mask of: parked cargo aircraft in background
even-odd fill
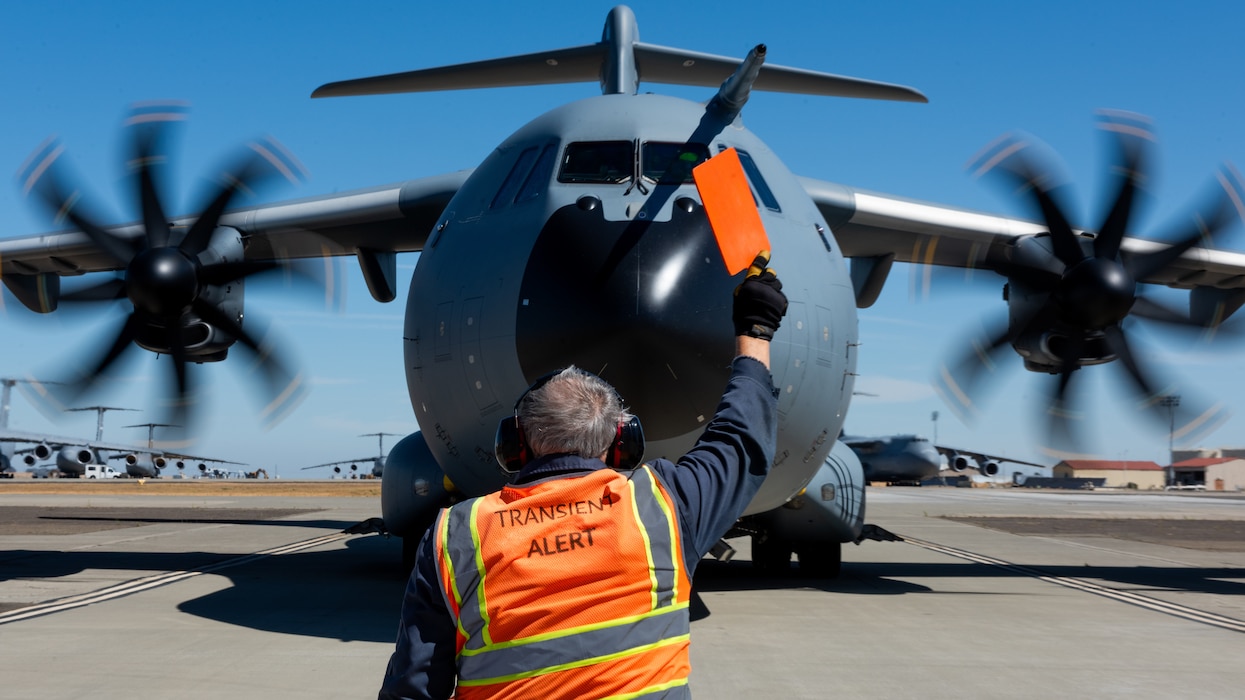
[[[360,437],[378,437],[378,451],[376,456],[345,460],[342,460],[301,468],[307,470],[329,467],[336,467],[335,472],[339,474],[345,473],[347,478],[357,478],[361,476],[358,466],[361,463],[371,462],[372,467],[368,475],[373,478],[382,478],[386,459],[386,455],[383,445],[383,440],[385,436],[397,434],[380,432],[360,435]],[[344,465],[350,465],[348,469],[340,468]]]
[[[136,478],[155,478],[160,476],[162,471],[170,466],[174,466],[180,475],[192,463],[197,463],[197,468],[201,474],[207,472],[208,468],[206,462],[244,466],[240,463],[224,460],[190,455],[162,450],[156,447],[155,429],[162,427],[178,427],[171,424],[157,423],[145,423],[125,427],[135,428],[141,427],[148,428],[147,449],[131,448],[123,454],[112,455],[111,459],[124,460],[127,475]]]
[[[1002,463],[1012,463],[1049,470],[1045,465],[934,444],[929,439],[915,435],[891,435],[876,437],[843,436],[839,439],[852,449],[861,462],[866,481],[899,484],[918,484],[923,480],[936,477],[945,470],[959,473],[971,468],[978,470],[981,475],[991,477],[999,475]]]
[[[133,410],[104,407],[92,407],[72,410],[98,410],[96,441],[49,434],[10,430],[8,426],[11,403],[11,389],[23,380],[0,377],[0,473],[13,473],[17,466],[23,466],[40,476],[51,476],[53,465],[60,474],[73,477],[84,475],[88,465],[105,465],[107,452],[121,452],[133,450],[135,446],[118,443],[107,443],[102,441],[102,425],[104,412],[111,410]],[[48,460],[52,460],[51,464],[42,464]]]
[[[0,378],[0,473],[13,473],[16,466],[23,466],[40,478],[55,475],[79,477],[86,475],[90,466],[106,466],[109,460],[125,460],[125,474],[131,477],[158,477],[161,469],[170,464],[183,465],[191,461],[233,464],[239,463],[154,449],[150,434],[147,450],[132,444],[106,442],[102,440],[104,414],[109,411],[133,411],[137,409],[102,406],[81,407],[65,409],[69,411],[95,411],[97,415],[97,428],[95,441],[48,434],[9,430],[7,426],[11,405],[11,388],[23,380]],[[142,424],[153,429],[162,424]],[[16,448],[24,444],[28,447]]]
[[[758,44],[741,60],[641,42],[634,13],[623,5],[610,10],[600,42],[568,48],[327,84],[312,93],[317,98],[574,82],[599,83],[600,94],[555,108],[522,126],[472,169],[304,199],[230,209],[235,194],[274,173],[293,174],[295,167],[274,142],[256,143],[198,215],[166,216],[164,127],[181,116],[176,106],[146,104],[129,120],[141,222],[106,227],[68,180],[56,141],[34,153],[21,186],[78,230],[0,241],[0,269],[6,289],[32,311],[53,312],[62,304],[124,303],[128,314],[66,391],[48,391],[64,401],[82,394],[132,345],[167,357],[177,409],[189,417],[193,364],[223,360],[232,347],[256,358],[257,384],[268,392],[262,419],[282,417],[302,391],[302,379],[242,316],[245,281],[260,273],[293,270],[292,259],[354,255],[372,296],[382,303],[396,298],[398,252],[421,252],[410,284],[404,333],[406,383],[419,430],[400,441],[388,455],[383,473],[382,510],[385,527],[403,537],[407,556],[438,509],[456,499],[496,490],[507,480],[492,455],[496,425],[535,377],[571,363],[592,370],[613,384],[644,423],[648,455],[676,457],[693,445],[720,398],[731,357],[730,297],[739,280],[726,272],[690,171],[727,148],[738,151],[791,306],[771,349],[780,413],[777,459],[733,535],[752,535],[754,562],[785,567],[795,552],[802,566],[827,575],[838,571],[842,544],[862,536],[865,492],[861,462],[839,436],[851,400],[859,348],[856,309],[875,302],[895,261],[996,272],[1006,289],[1007,323],[964,345],[966,353],[941,374],[946,399],[970,414],[986,368],[1019,354],[1029,371],[1051,374],[1049,445],[1064,449],[1073,439],[1070,387],[1077,369],[1118,361],[1150,408],[1171,391],[1142,366],[1122,323],[1140,319],[1211,328],[1245,302],[1245,259],[1223,250],[1191,249],[1235,221],[1242,190],[1235,170],[1223,171],[1217,196],[1187,228],[1159,243],[1128,237],[1132,199],[1146,162],[1148,127],[1132,115],[1108,114],[1101,123],[1118,149],[1111,213],[1094,234],[1074,227],[1027,143],[1011,139],[988,151],[978,168],[1020,186],[1041,223],[968,211],[794,175],[740,117],[754,90],[924,103],[914,88],[767,64],[768,48]],[[1143,295],[1139,282],[1191,289],[1189,313],[1163,306]],[[1216,411],[1187,398],[1171,420],[1181,430],[1215,425]],[[640,91],[642,81],[716,88],[703,103]],[[67,275],[87,275],[74,286],[60,284]]]

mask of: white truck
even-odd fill
[[[105,465],[87,464],[84,468],[83,478],[94,479],[100,478],[109,479],[121,478],[123,474],[111,467]]]

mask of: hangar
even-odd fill
[[[1052,470],[1052,476],[1058,478],[1076,478],[1103,479],[1103,485],[1107,487],[1149,489],[1163,489],[1167,483],[1166,470],[1157,463],[1149,461],[1103,460],[1064,460],[1055,465]]]
[[[1221,457],[1201,457],[1183,460],[1172,465],[1173,477],[1173,485],[1182,486],[1203,486],[1206,490],[1225,491],[1238,491],[1245,490],[1245,458],[1226,456]]]

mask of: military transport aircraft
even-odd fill
[[[386,453],[384,449],[383,438],[390,435],[397,435],[392,433],[379,432],[360,435],[360,437],[378,437],[378,452],[376,456],[354,459],[336,461],[302,468],[304,470],[308,470],[329,467],[336,467],[349,464],[350,478],[358,478],[358,463],[372,462],[370,476],[374,478],[381,478],[383,475],[386,457]],[[335,469],[336,473],[341,473],[342,469]]]
[[[918,484],[923,480],[935,477],[945,468],[956,473],[975,467],[983,476],[992,477],[1000,473],[1000,464],[1008,462],[1046,469],[1046,465],[934,444],[926,438],[910,434],[897,434],[877,437],[867,437],[842,435],[839,439],[853,451],[861,463],[866,481],[875,481],[896,484]]]
[[[0,473],[11,473],[19,463],[43,477],[49,475],[53,466],[60,474],[75,477],[84,475],[87,465],[104,465],[107,452],[122,452],[134,450],[133,445],[102,442],[102,425],[104,412],[111,410],[134,410],[105,407],[80,408],[71,410],[96,410],[98,414],[96,439],[94,441],[42,433],[9,430],[8,421],[11,405],[11,389],[23,380],[8,378],[0,378]],[[14,449],[19,444],[29,445],[21,449]],[[52,460],[50,464],[42,464],[47,460]]]
[[[197,462],[197,469],[204,474],[208,468],[206,462],[235,465],[241,465],[241,463],[218,459],[188,455],[183,453],[165,451],[156,447],[155,432],[156,428],[165,427],[176,428],[181,426],[164,423],[143,423],[124,427],[134,428],[143,427],[148,429],[147,450],[132,447],[122,453],[113,455],[111,459],[123,460],[127,475],[136,478],[158,478],[163,470],[170,466],[175,466],[180,475],[191,462]]]
[[[1097,232],[1075,229],[1027,141],[1002,142],[978,168],[1019,187],[1041,223],[915,201],[795,175],[740,119],[753,91],[923,102],[914,88],[767,64],[764,44],[737,59],[641,42],[633,11],[622,5],[609,12],[600,41],[574,47],[325,84],[312,97],[353,99],[372,94],[566,83],[599,83],[600,94],[554,108],[522,126],[471,169],[294,201],[233,208],[233,195],[272,171],[293,170],[275,143],[258,144],[198,215],[172,217],[163,204],[161,128],[176,110],[146,105],[131,118],[132,160],[143,220],[123,226],[106,226],[67,181],[56,141],[35,153],[21,177],[23,188],[74,231],[0,241],[0,268],[6,288],[29,309],[48,313],[65,304],[123,303],[129,314],[75,386],[85,390],[133,344],[167,357],[177,398],[194,393],[186,364],[220,361],[233,347],[256,357],[269,398],[263,417],[281,415],[301,386],[299,377],[241,320],[245,283],[260,272],[283,271],[299,258],[352,254],[377,301],[396,298],[396,254],[421,251],[410,285],[403,336],[407,388],[420,430],[401,440],[389,453],[381,487],[384,525],[403,538],[407,555],[439,506],[504,484],[492,452],[495,427],[533,378],[572,362],[611,381],[644,423],[648,455],[676,457],[692,445],[720,397],[731,355],[730,292],[740,280],[727,274],[690,173],[694,166],[731,147],[739,152],[791,306],[773,345],[773,375],[781,393],[778,455],[770,475],[733,534],[753,536],[755,561],[785,567],[796,553],[802,566],[830,574],[838,569],[842,543],[861,537],[865,503],[862,464],[838,437],[851,399],[859,348],[856,310],[875,301],[895,261],[989,271],[1005,284],[1008,319],[942,372],[946,396],[971,413],[985,360],[1001,364],[1010,348],[1034,372],[1051,374],[1052,443],[1075,443],[1069,415],[1077,369],[1106,362],[1121,365],[1150,406],[1166,395],[1138,358],[1121,322],[1145,318],[1198,328],[1213,327],[1245,301],[1245,256],[1197,247],[1236,217],[1241,188],[1235,171],[1222,173],[1220,194],[1191,228],[1161,244],[1125,236],[1148,139],[1145,125],[1125,114],[1102,120],[1119,147],[1117,204]],[[1140,281],[1190,289],[1191,314],[1169,308],[1142,295]],[[704,103],[640,91],[654,82],[704,87]],[[1215,411],[1186,400],[1177,427],[1182,430],[1213,423]],[[60,288],[66,275],[86,275],[79,286]]]
[[[11,389],[17,384],[28,380],[0,378],[0,473],[11,473],[19,463],[40,476],[50,476],[53,470],[64,476],[80,477],[90,465],[105,465],[109,459],[125,460],[126,474],[131,477],[157,477],[161,469],[171,463],[182,465],[187,461],[235,463],[155,449],[149,438],[147,451],[133,444],[103,442],[103,426],[104,414],[109,411],[132,411],[137,409],[101,406],[71,408],[66,411],[94,411],[98,414],[95,440],[89,440],[41,433],[9,430],[7,426],[11,403]],[[13,449],[18,444],[30,445],[21,449]]]

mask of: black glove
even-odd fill
[[[744,281],[736,288],[732,316],[736,336],[748,336],[770,341],[780,326],[780,322],[788,309],[788,300],[782,292],[782,283],[776,276],[773,270],[765,267],[769,260],[768,251],[762,251],[755,259]]]

